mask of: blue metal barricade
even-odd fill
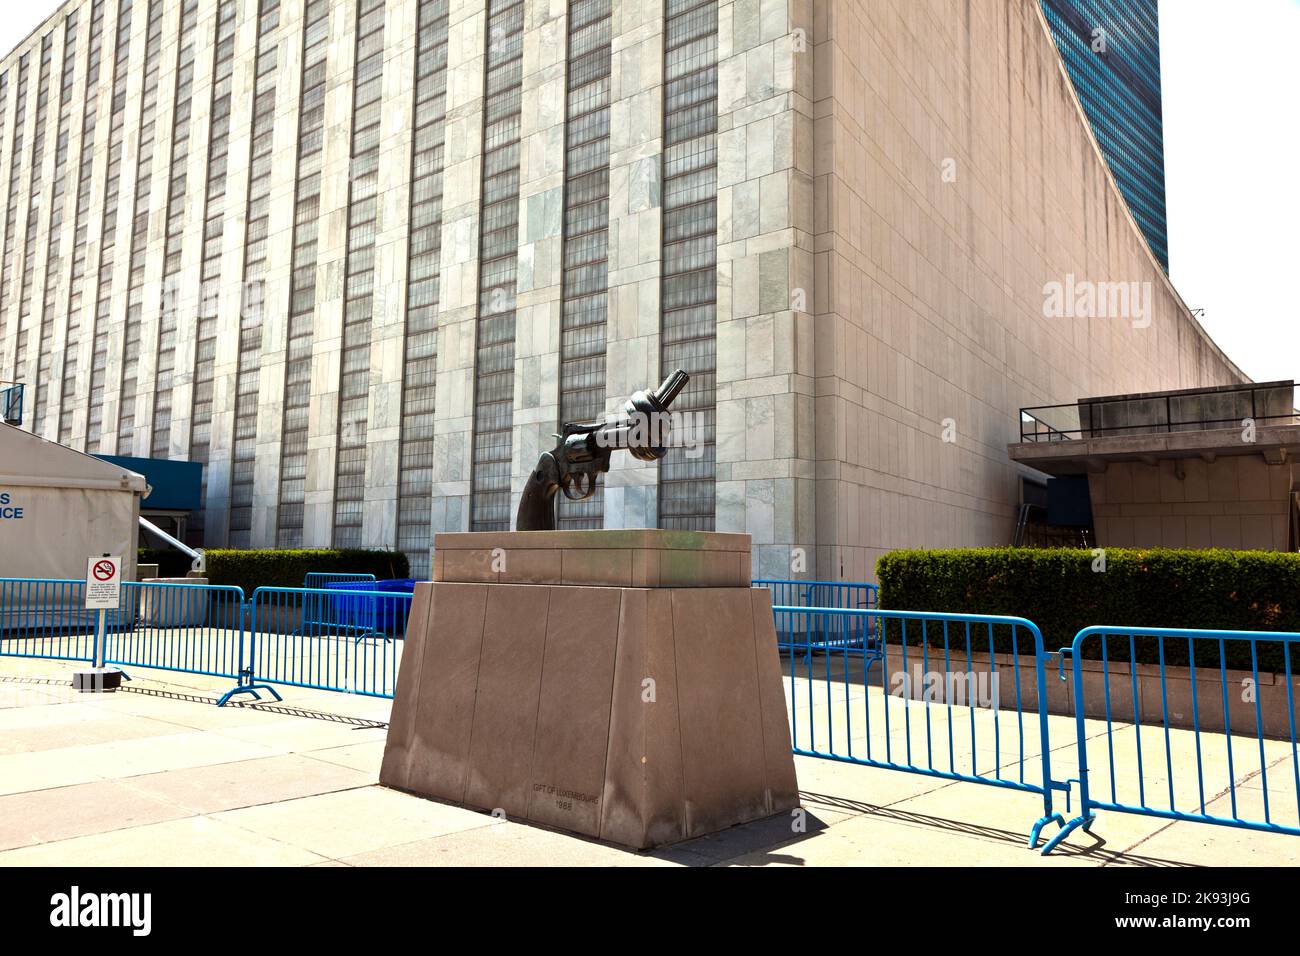
[[[1076,828],[1090,829],[1098,809],[1300,836],[1300,762],[1297,758],[1296,687],[1292,655],[1300,633],[1095,626],[1078,631],[1070,647],[1061,650],[1061,680],[1067,660],[1072,669],[1080,812],[1043,847],[1047,854]],[[1277,679],[1266,671],[1261,682],[1260,649],[1266,650]],[[1243,661],[1249,649],[1249,672],[1227,664],[1230,656]],[[1089,748],[1106,759],[1089,762]],[[1271,688],[1268,708],[1261,703],[1267,688]]]
[[[334,583],[375,582],[376,578],[374,574],[366,573],[338,572],[309,572],[304,576],[303,589],[316,589],[325,588]]]
[[[381,697],[393,696],[412,597],[411,593],[261,587],[252,596],[252,626],[247,642],[247,670],[257,681]],[[321,614],[321,607],[335,608],[338,601],[337,609]],[[358,619],[367,623],[364,628],[358,626]]]
[[[878,586],[863,582],[846,582],[761,579],[752,582],[752,586],[771,588],[773,605],[813,608],[870,610],[878,607]],[[782,623],[793,626],[795,621],[777,622],[778,644],[783,652],[814,653],[831,649],[847,649],[878,659],[878,651],[875,640],[875,618],[867,616],[843,619],[840,629],[819,634],[816,641],[808,635],[782,630]]]
[[[786,634],[794,652],[787,657],[787,691],[793,750],[797,754],[1041,794],[1044,811],[1031,830],[1030,845],[1036,845],[1041,830],[1050,821],[1065,822],[1053,809],[1052,791],[1068,789],[1051,778],[1043,639],[1035,623],[1017,617],[897,611],[817,608],[774,606],[778,634]],[[867,632],[861,618],[874,618],[879,639],[880,685],[871,685],[872,659],[837,641],[842,634]],[[799,653],[799,642],[822,649],[820,654]]]
[[[375,575],[367,573],[337,572],[310,572],[305,575],[302,591],[306,592],[302,598],[301,621],[300,633],[307,634],[314,628],[348,628],[360,635],[372,633],[376,630],[374,622],[364,618],[364,608],[373,606],[348,601],[335,595],[319,593],[325,591],[355,589],[374,590]]]
[[[240,656],[244,637],[243,618],[244,596],[241,588],[176,582],[123,582],[120,609],[108,613],[105,661],[119,666],[145,667],[237,679],[241,676]]]
[[[91,661],[94,657],[95,612],[84,609],[84,580],[0,578],[0,655],[84,661]]]
[[[752,582],[752,586],[771,588],[773,605],[825,608],[861,609],[875,609],[878,605],[878,586],[864,582],[848,582],[805,580],[757,579]]]

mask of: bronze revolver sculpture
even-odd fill
[[[610,421],[564,424],[556,448],[541,455],[526,485],[516,515],[516,531],[555,530],[555,493],[561,490],[569,500],[583,500],[595,494],[599,475],[608,471],[613,450],[625,450],[640,460],[649,462],[663,458],[667,451],[667,445],[654,443],[663,431],[663,422],[669,406],[689,381],[689,374],[679,369],[669,375],[654,392],[637,391],[625,404],[623,418]]]

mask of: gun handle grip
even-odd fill
[[[556,525],[554,495],[559,486],[547,473],[540,462],[530,476],[522,494],[516,516],[515,531],[527,531],[554,530]]]

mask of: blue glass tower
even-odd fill
[[[1067,69],[1118,185],[1156,257],[1168,272],[1168,253],[1159,40],[1157,0],[1040,0]]]

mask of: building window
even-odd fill
[[[511,469],[514,387],[515,305],[518,234],[519,155],[524,5],[520,0],[489,0],[487,31],[488,38],[482,154],[483,188],[480,211],[480,263],[475,372],[475,401],[470,528],[475,531],[510,530]]]
[[[65,177],[72,112],[73,76],[75,64],[77,14],[74,10],[64,21],[63,61],[60,68],[58,121],[53,130],[55,145],[55,162],[48,201],[50,206],[46,250],[46,266],[33,405],[33,432],[40,435],[46,432],[53,389],[54,342],[56,293],[62,271],[63,207],[66,190]]]
[[[267,40],[279,27],[279,0],[262,0],[259,9],[255,81],[249,165],[250,176],[247,200],[243,280],[241,291],[239,353],[235,390],[235,413],[228,546],[238,548],[252,548],[252,512],[256,450],[262,327],[264,320],[264,288],[274,125],[275,119],[277,50],[273,41]]]
[[[145,63],[137,157],[137,177],[130,250],[128,303],[123,329],[122,373],[119,403],[119,420],[117,450],[119,454],[131,455],[134,438],[144,291],[150,213],[152,164],[154,149],[163,9],[162,0],[150,0],[148,11]]]
[[[384,0],[360,0],[357,10],[356,59],[353,90],[353,112],[343,326],[343,337],[333,535],[335,548],[362,547],[365,477],[367,454],[369,378],[375,254],[376,223],[378,214],[377,184],[381,113],[378,98],[381,92],[384,48]]]
[[[559,385],[560,423],[596,420],[602,416],[605,408],[609,192],[609,125],[612,17],[610,0],[569,0],[567,67],[565,225]],[[556,526],[565,529],[600,528],[603,523],[603,487],[599,486],[593,496],[580,502],[559,497]]]
[[[298,142],[289,312],[276,543],[278,547],[301,547],[303,542],[304,500],[307,459],[315,294],[316,264],[323,139],[329,12],[329,0],[309,0],[305,11],[303,45],[303,70],[298,121]]]
[[[181,248],[185,218],[195,53],[194,38],[199,0],[184,0],[180,17],[178,60],[166,219],[162,297],[156,350],[157,360],[151,442],[151,452],[154,457],[167,458],[172,450],[170,437],[178,342],[177,338],[179,298],[176,286],[182,262]]]
[[[234,0],[225,0],[218,6],[213,65],[203,239],[197,319],[191,419],[190,460],[203,463],[202,494],[206,506],[211,443],[222,240],[227,212],[225,197],[229,142],[236,7]],[[206,527],[204,510],[195,513],[187,529],[193,543],[202,543]]]
[[[448,0],[420,0],[414,85],[413,145],[408,256],[407,297],[399,469],[397,547],[409,556],[411,574],[418,579],[430,577],[431,525],[437,322],[439,300],[444,154],[444,128],[447,78]]]
[[[666,373],[681,367],[691,375],[691,381],[675,402],[672,411],[688,416],[701,443],[689,456],[685,448],[671,448],[660,464],[659,526],[666,529],[714,530],[716,334],[716,248],[717,0],[667,0],[665,50],[661,369]]]
[[[9,187],[5,218],[5,234],[3,252],[2,275],[0,279],[0,342],[7,335],[7,304],[10,300],[14,262],[15,235],[21,190],[24,146],[24,134],[28,92],[28,65],[30,54],[25,54],[19,59],[13,134],[12,138]]]
[[[90,211],[91,180],[95,150],[98,85],[102,55],[103,23],[103,1],[97,0],[92,6],[79,161],[69,294],[59,421],[59,442],[69,446],[73,439],[73,409],[79,366],[78,358],[88,254],[88,219]]]
[[[109,341],[112,322],[111,307],[117,220],[126,117],[126,91],[130,67],[129,59],[132,12],[132,0],[121,0],[118,16],[110,107],[110,125],[107,142],[107,168],[103,209],[96,299],[92,340],[92,356],[85,451],[106,451],[102,433]]]

